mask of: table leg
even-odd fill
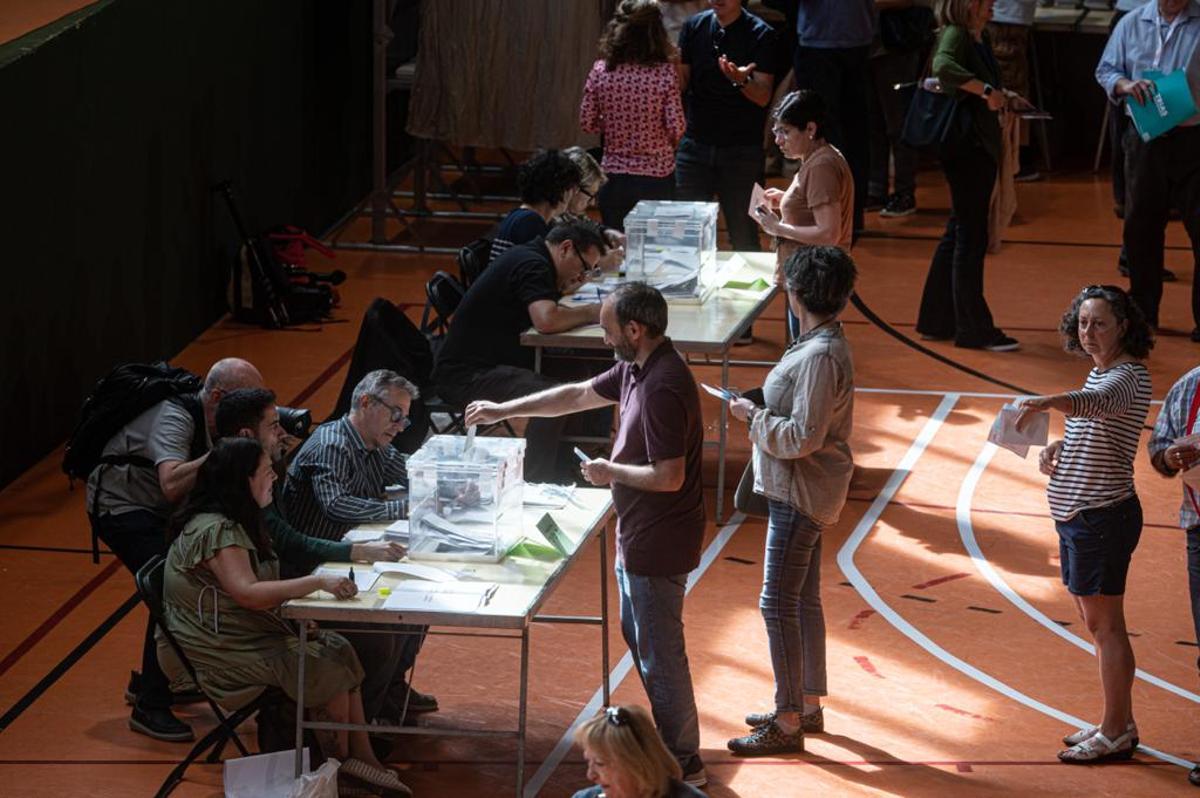
[[[610,704],[610,680],[609,653],[607,580],[608,572],[607,541],[607,523],[601,527],[599,534],[600,558],[600,595],[601,607],[600,612],[601,626],[602,670],[602,689],[603,705],[606,709]]]
[[[303,729],[304,707],[305,666],[307,642],[307,621],[300,619],[298,623],[298,638],[299,642],[298,653],[299,660],[298,667],[298,677],[296,707],[296,723],[294,769],[294,777],[298,779],[302,775],[303,763]]]
[[[523,798],[526,732],[528,683],[529,643],[530,628],[527,624],[522,630],[521,643],[520,687],[519,704],[517,756],[516,783],[516,794],[518,798]]]
[[[719,435],[717,480],[716,507],[716,520],[719,525],[723,520],[726,452],[727,436],[727,426],[729,415],[727,402],[721,401],[720,406]],[[721,387],[727,389],[729,385],[729,352],[725,351],[722,358]]]

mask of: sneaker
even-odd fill
[[[773,721],[768,724],[756,727],[746,736],[729,740],[726,746],[734,755],[747,757],[768,756],[790,753],[803,753],[804,749],[803,730],[792,733],[785,732]]]
[[[395,707],[395,715],[399,716],[406,707],[408,714],[423,714],[438,711],[439,707],[437,698],[432,695],[423,693],[410,686],[406,685],[397,694],[399,698],[393,699],[399,705]]]
[[[1007,352],[1019,350],[1020,346],[1019,341],[1001,333],[988,344],[983,346],[984,350],[995,352]]]
[[[1162,278],[1163,282],[1175,282],[1177,278],[1176,274],[1172,271],[1168,269],[1164,268],[1162,271]]]
[[[864,211],[868,212],[881,211],[886,205],[886,197],[879,195],[874,195],[868,194],[864,206]]]
[[[806,734],[820,734],[824,732],[823,713],[823,706],[814,711],[801,715],[801,731]],[[752,728],[769,724],[775,722],[776,714],[774,711],[766,713],[750,713],[745,718],[745,723]]]
[[[683,771],[682,780],[687,785],[698,788],[703,787],[708,783],[707,774],[702,762],[697,755],[689,767]]]
[[[892,195],[888,200],[880,212],[881,217],[895,218],[913,215],[916,211],[915,197],[911,194],[901,194],[897,193]]]
[[[1034,167],[1026,166],[1021,168],[1014,177],[1015,182],[1034,182],[1042,179],[1041,174]]]
[[[168,709],[143,709],[135,706],[130,716],[129,725],[130,729],[156,739],[171,742],[189,742],[194,740],[194,734],[190,726],[176,718]]]
[[[187,705],[206,701],[206,696],[197,687],[188,690],[172,691],[172,705]],[[141,673],[137,671],[131,671],[130,678],[124,693],[125,703],[131,706],[135,705],[141,690]]]
[[[919,335],[920,340],[934,342],[947,341],[953,339],[953,334],[947,335],[940,335],[921,333]]]

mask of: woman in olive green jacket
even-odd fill
[[[959,347],[1012,352],[1020,345],[996,326],[983,294],[983,265],[988,242],[988,211],[1000,154],[1001,131],[997,114],[1009,100],[1000,86],[1000,72],[983,29],[992,16],[992,0],[940,0],[935,11],[941,28],[932,63],[932,75],[939,80],[943,91],[954,94],[957,107],[941,146],[940,156],[951,194],[951,215],[929,268],[916,328],[925,340],[952,340]]]

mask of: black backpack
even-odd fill
[[[202,406],[196,396],[202,386],[202,380],[192,373],[164,362],[150,364],[132,363],[121,365],[99,380],[82,405],[79,421],[68,439],[62,465],[63,470],[72,482],[77,478],[86,480],[93,470],[102,463],[154,467],[148,459],[134,456],[102,457],[104,447],[120,430],[148,409],[168,399],[179,401],[192,415],[196,423],[196,434],[192,446],[193,455],[199,457],[205,449],[205,420]]]

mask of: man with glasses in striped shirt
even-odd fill
[[[388,521],[407,517],[407,500],[388,497],[388,486],[407,485],[407,474],[400,453],[391,445],[392,439],[410,425],[408,414],[412,400],[420,394],[415,385],[395,372],[383,369],[367,373],[354,389],[349,414],[319,426],[300,449],[290,465],[282,497],[282,514],[292,526],[312,536],[339,541],[351,527],[362,523]],[[370,666],[363,687],[364,709],[368,718],[382,725],[398,725],[403,715],[437,710],[437,699],[410,689],[404,677],[424,640],[424,627],[401,627],[397,636],[372,633],[346,633],[364,663],[395,662],[391,674]]]

